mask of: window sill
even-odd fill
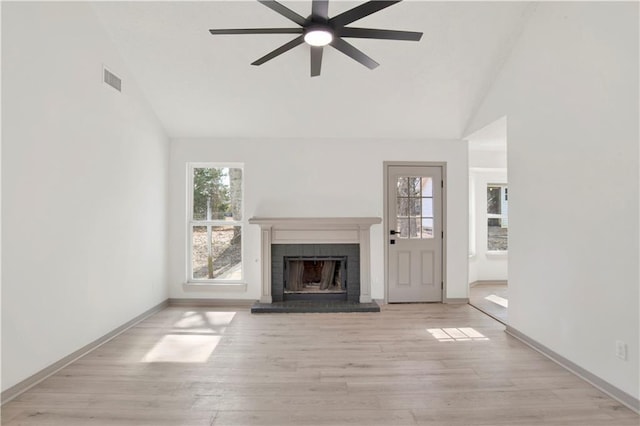
[[[203,290],[230,291],[237,291],[246,292],[247,288],[247,283],[239,282],[187,282],[182,284],[185,291]]]
[[[487,251],[486,254],[487,257],[507,257],[508,255],[508,251],[504,250],[505,251],[499,251],[494,250],[490,251]]]

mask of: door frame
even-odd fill
[[[446,250],[447,246],[448,231],[447,226],[447,162],[430,162],[426,161],[422,162],[408,161],[383,161],[383,233],[384,257],[384,304],[388,303],[389,297],[389,237],[388,206],[389,199],[388,188],[389,168],[397,166],[416,167],[440,167],[443,185],[442,190],[442,229],[443,229],[441,265],[442,277],[442,290],[441,303],[446,303],[447,285],[447,275],[446,264],[447,254]]]

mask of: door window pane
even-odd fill
[[[402,198],[398,197],[397,200],[397,216],[400,217],[408,217],[409,215],[409,199],[407,198]]]
[[[433,208],[433,181],[432,177],[407,176],[401,176],[397,178],[397,208],[396,212],[397,220],[397,238],[408,238],[412,239],[433,238],[433,217],[434,213]]]
[[[401,196],[404,197],[408,196],[408,178],[406,177],[398,177],[397,180],[397,196]]]
[[[410,216],[415,217],[419,217],[421,212],[420,213],[421,207],[421,199],[419,198],[411,198],[409,199],[410,207]]]
[[[397,221],[396,237],[405,239],[409,237],[409,219],[405,218],[398,218]]]
[[[422,182],[422,188],[421,192],[423,197],[432,197],[433,195],[433,179],[430,177],[423,177],[421,178]]]
[[[421,186],[421,178],[419,177],[410,177],[408,178],[409,186],[409,196],[417,196],[420,194]]]
[[[410,231],[410,238],[413,239],[418,239],[421,237],[420,218],[418,217],[412,217],[409,219]]]
[[[423,218],[422,221],[422,238],[433,238],[434,231],[433,230],[433,219],[431,218]]]
[[[432,218],[433,216],[433,198],[423,198],[422,201],[422,211],[421,213],[422,217],[427,217]]]

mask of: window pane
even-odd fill
[[[193,168],[193,220],[242,220],[242,169],[236,168],[210,168]]]
[[[406,177],[398,177],[397,180],[397,195],[400,196],[407,196],[408,194],[408,178]]]
[[[420,216],[421,206],[421,199],[419,198],[411,198],[410,200],[409,198],[410,212],[410,216],[414,217],[416,216]]]
[[[396,213],[398,217],[408,217],[409,215],[409,199],[407,198],[397,198],[397,211]]]
[[[423,197],[432,197],[433,195],[433,181],[431,177],[422,177],[422,189],[421,193]]]
[[[193,242],[192,264],[193,272],[193,279],[213,279],[236,280],[242,279],[241,272],[241,226],[194,226],[192,234]]]
[[[421,215],[424,217],[433,217],[433,198],[423,198],[422,201],[422,208]]]
[[[421,238],[420,222],[420,218],[419,217],[415,218],[413,217],[409,219],[410,231],[410,238],[413,239],[417,239]]]
[[[431,218],[422,218],[422,238],[424,239],[429,238],[433,238],[434,234],[433,225],[433,219]]]
[[[409,221],[408,219],[404,219],[398,218],[397,221],[396,237],[399,238],[403,238],[405,239],[409,237]]]
[[[508,248],[508,222],[507,187],[503,185],[494,184],[487,186],[487,223],[488,227],[487,240],[487,249],[494,251],[506,251]]]
[[[409,195],[412,196],[417,196],[420,194],[421,186],[421,178],[417,177],[410,177],[408,178],[409,184]]]
[[[209,247],[207,230],[207,226],[194,226],[192,229],[192,261],[193,279],[208,279],[207,266],[208,247]]]
[[[501,214],[501,187],[497,186],[487,186],[487,213],[492,214]]]
[[[229,189],[230,201],[229,212],[227,212],[227,218],[229,213],[231,213],[230,217],[235,221],[242,221],[242,169],[238,168],[228,168],[229,184]]]
[[[488,219],[488,250],[504,251],[508,249],[508,228],[502,226],[502,220],[498,219]]]

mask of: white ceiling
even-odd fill
[[[309,49],[304,44],[256,68],[249,63],[296,37],[292,35],[209,35],[208,28],[293,27],[297,25],[255,1],[95,2],[93,6],[170,137],[293,137],[460,138],[470,116],[486,92],[524,24],[529,8],[523,2],[437,2],[405,1],[355,22],[349,26],[395,29],[424,32],[421,42],[352,39],[348,40],[382,65],[372,71],[332,48],[325,48],[321,77],[310,78]],[[329,1],[329,15],[333,16],[362,2]],[[310,14],[310,1],[282,1],[285,5],[304,16]]]

